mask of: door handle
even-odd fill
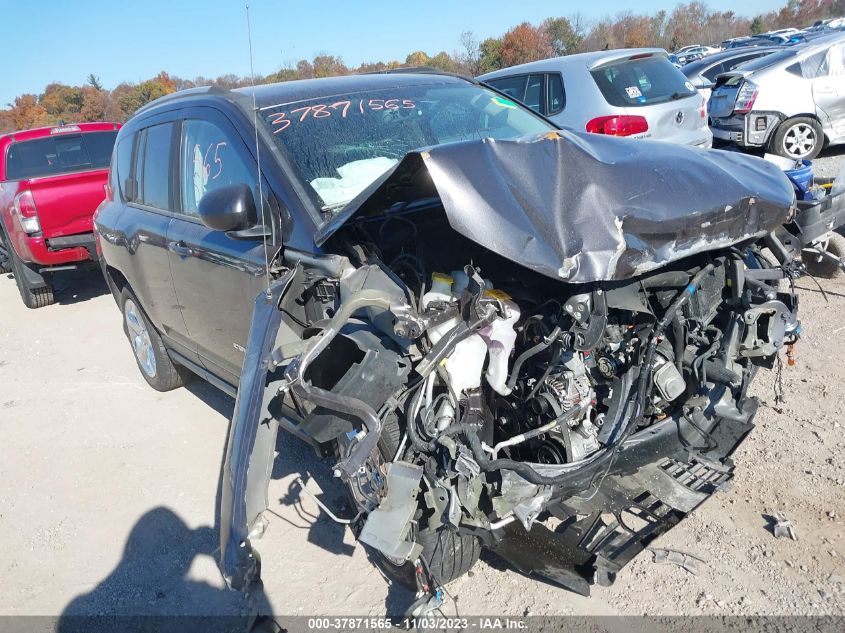
[[[182,257],[187,257],[193,254],[193,249],[187,246],[184,241],[180,240],[178,242],[174,241],[168,242],[168,250]]]

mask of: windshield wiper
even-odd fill
[[[325,219],[329,219],[334,216],[337,212],[347,205],[349,201],[344,202],[331,204],[322,206],[320,209]]]
[[[674,92],[670,97],[671,102],[672,101],[677,100],[690,96],[695,93],[688,92],[684,93],[678,92]]]

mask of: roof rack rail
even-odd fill
[[[230,91],[215,85],[209,85],[190,88],[171,93],[158,98],[142,106],[135,111],[132,116],[142,113],[159,105],[180,99],[188,96],[200,94],[221,95],[229,94]]]
[[[421,66],[416,67],[401,67],[390,69],[372,71],[362,74],[428,74],[449,76],[462,79],[474,83],[479,83],[475,78],[464,74],[445,71],[433,67]]]

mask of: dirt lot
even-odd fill
[[[160,395],[148,388],[138,372],[122,332],[119,312],[97,273],[68,275],[57,281],[58,305],[32,312],[23,308],[11,277],[0,276],[0,447],[0,569],[8,581],[0,595],[0,614],[177,613],[241,613],[249,609],[242,595],[224,591],[214,560],[217,538],[214,521],[216,492],[232,400],[199,380],[182,390]],[[703,560],[697,577],[676,566],[655,564],[644,551],[609,588],[595,587],[592,598],[583,598],[508,570],[492,557],[485,557],[472,572],[449,587],[462,614],[845,614],[845,421],[841,415],[845,398],[845,279],[820,282],[825,296],[811,279],[800,281],[805,336],[797,349],[797,364],[782,372],[786,403],[776,408],[773,400],[774,372],[760,372],[755,391],[763,402],[755,430],[736,455],[738,467],[732,489],[713,498],[656,545],[684,551]],[[271,486],[271,526],[258,547],[263,556],[264,608],[285,615],[401,613],[413,597],[383,580],[347,531],[321,517],[313,501],[299,499],[294,473],[310,472],[309,487],[333,504],[341,492],[332,483],[327,464],[318,461],[308,447],[280,434],[278,459]],[[776,539],[767,529],[767,516],[780,514],[794,522],[798,540]]]

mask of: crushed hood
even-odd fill
[[[700,149],[658,142],[636,141],[563,131],[515,140],[482,139],[438,146],[407,154],[400,163],[360,194],[316,236],[321,245],[341,226],[355,216],[380,215],[395,204],[433,196],[439,197],[452,228],[483,247],[547,276],[577,283],[626,279],[684,257],[763,236],[789,219],[795,199],[792,185],[778,167],[760,159],[729,151]]]

